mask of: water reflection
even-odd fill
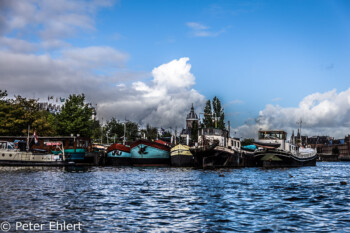
[[[0,199],[0,220],[12,223],[19,221],[45,223],[59,220],[74,223],[81,222],[85,232],[150,232],[200,232],[259,231],[350,231],[349,187],[345,185],[340,185],[340,181],[349,181],[350,164],[340,163],[318,163],[316,167],[307,167],[288,169],[277,169],[265,170],[257,168],[231,169],[211,171],[177,168],[140,168],[92,167],[49,168],[37,167],[0,167],[0,176],[1,191]]]

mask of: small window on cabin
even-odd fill
[[[69,139],[69,146],[72,146],[73,148],[74,144],[74,139]]]

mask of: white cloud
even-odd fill
[[[83,33],[95,31],[95,15],[100,8],[112,6],[114,0],[78,0],[74,1],[66,0],[30,0],[22,1],[2,0],[0,4],[0,87],[7,90],[10,96],[17,94],[27,97],[35,97],[45,100],[49,94],[58,97],[65,97],[73,93],[84,93],[88,101],[97,104],[97,111],[100,118],[108,119],[114,117],[121,119],[125,118],[144,124],[150,123],[154,126],[171,127],[184,127],[186,115],[190,109],[192,103],[199,108],[204,105],[205,97],[192,88],[195,83],[195,78],[191,71],[191,66],[186,57],[171,61],[155,68],[150,72],[136,72],[128,69],[127,64],[130,55],[108,46],[91,46],[76,48],[65,40]],[[205,26],[197,25],[198,30],[206,30]],[[146,77],[148,81],[144,81]]]
[[[104,55],[104,48],[100,50],[96,49],[92,53],[103,60],[81,60],[81,56],[71,56],[67,55],[54,59],[48,55],[15,54],[10,52],[0,51],[0,86],[8,91],[10,95],[17,94],[25,96],[46,99],[48,95],[61,96],[66,96],[71,93],[85,93],[87,99],[98,106],[98,114],[100,118],[109,119],[113,117],[120,119],[126,118],[143,124],[149,123],[154,126],[171,127],[184,127],[185,117],[190,109],[192,103],[199,108],[203,107],[205,100],[204,96],[192,88],[195,79],[190,70],[191,66],[187,63],[189,58],[181,58],[159,66],[152,71],[153,78],[150,82],[134,81],[129,85],[124,82],[143,77],[138,73],[130,73],[126,75],[116,73],[110,76],[100,76],[85,69],[85,65],[76,66],[72,70],[72,64],[88,64],[92,67],[100,67],[102,62],[113,63],[110,57],[105,57],[105,61],[96,51],[101,51]],[[116,65],[121,61],[119,56],[114,56]],[[67,62],[67,56],[72,61]]]
[[[24,40],[6,37],[0,37],[0,47],[2,50],[6,50],[15,52],[19,52],[28,53],[33,52],[38,49],[36,48],[38,47],[36,44],[28,42]]]
[[[217,31],[210,30],[210,27],[207,26],[199,23],[197,22],[187,22],[186,24],[191,30],[191,36],[198,37],[215,37],[225,32],[225,29],[224,29]]]
[[[110,47],[90,46],[92,47],[78,48],[74,48],[62,51],[63,60],[71,65],[72,67],[80,69],[86,69],[109,68],[117,68],[124,67],[129,55],[116,50]]]
[[[153,69],[152,73],[154,78],[155,85],[159,88],[168,88],[170,92],[173,88],[175,90],[178,88],[187,88],[195,84],[195,78],[191,72],[190,74],[191,65],[187,63],[189,60],[189,58],[185,57],[178,60],[174,60],[166,64],[164,64],[158,67]]]
[[[101,107],[102,111],[111,116],[117,116],[120,118],[127,116],[130,120],[134,120],[144,124],[148,123],[154,126],[171,127],[183,127],[185,122],[185,117],[189,110],[192,103],[199,108],[204,106],[205,97],[190,87],[194,86],[195,78],[190,71],[191,65],[187,63],[189,58],[180,58],[154,68],[152,72],[153,80],[148,83],[139,81],[133,83],[129,89],[124,88],[119,89],[122,98],[111,99],[108,103],[104,103]]]
[[[204,30],[208,29],[208,27],[202,24],[195,22],[189,22],[185,24],[187,25],[187,26],[195,30]]]
[[[24,40],[27,38],[34,38],[37,42],[37,49],[48,49],[57,48],[58,44],[62,45],[66,42],[60,41],[63,39],[74,36],[79,32],[86,31],[95,31],[95,18],[96,12],[101,8],[110,6],[115,2],[112,0],[99,1],[95,0],[90,1],[78,0],[74,1],[66,0],[54,1],[56,0],[28,0],[24,1],[2,0],[0,3],[0,34],[7,34],[15,31],[16,39],[20,40]],[[8,45],[7,41],[3,38],[0,42],[0,46],[5,46],[9,49],[13,49],[17,52],[19,51],[13,46],[6,46]],[[16,42],[18,45],[19,41]]]
[[[323,93],[315,93],[307,96],[299,103],[299,107],[295,108],[284,108],[278,105],[267,105],[264,110],[260,111],[258,116],[252,124],[246,124],[233,130],[238,132],[243,137],[256,137],[258,129],[282,129],[287,131],[290,133],[298,128],[296,122],[301,118],[303,122],[302,133],[310,136],[315,135],[328,135],[341,138],[350,133],[350,88],[339,93],[335,90]]]

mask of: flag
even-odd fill
[[[39,143],[38,142],[37,133],[36,135],[36,130],[34,130],[34,132],[33,136],[35,144]]]

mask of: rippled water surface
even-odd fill
[[[276,232],[284,231],[343,232],[350,231],[350,163],[340,162],[323,162],[314,167],[266,170],[258,168],[230,169],[209,171],[175,168],[135,168],[97,167],[68,169],[68,168],[22,168],[0,167],[0,222],[7,221],[13,226],[17,222],[47,223],[51,221],[65,221],[69,223],[82,223],[83,232],[206,232],[251,231]],[[340,181],[346,181],[348,185],[341,185]]]

